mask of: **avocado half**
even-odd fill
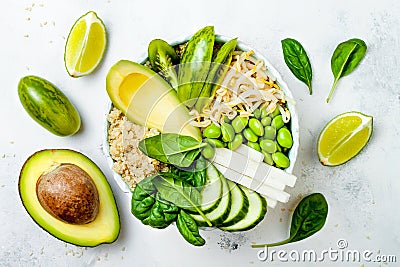
[[[104,243],[112,243],[117,239],[120,229],[120,224],[118,211],[112,190],[105,176],[96,164],[81,153],[72,150],[62,149],[50,149],[36,152],[28,158],[21,170],[19,181],[19,194],[25,208],[34,221],[47,232],[59,239],[75,245],[92,247]]]

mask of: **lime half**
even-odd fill
[[[361,150],[368,142],[373,130],[373,117],[357,112],[347,112],[339,115],[329,121],[320,134],[317,145],[317,149],[320,162],[324,165],[331,166],[336,166],[345,163],[358,154]]]
[[[79,77],[87,75],[94,71],[101,61],[105,51],[107,42],[106,29],[102,21],[95,12],[90,11],[78,19],[73,26],[69,34],[66,44],[64,57],[66,69],[71,77]]]

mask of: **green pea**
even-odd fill
[[[256,151],[261,151],[261,149],[259,144],[255,142],[248,142],[247,145],[248,146],[253,149],[258,150]]]
[[[245,127],[246,127],[248,122],[248,118],[246,117],[242,117],[238,116],[234,118],[232,122],[232,125],[236,133],[242,132]]]
[[[208,138],[207,140],[206,138],[206,142],[213,146],[213,147],[220,148],[224,148],[226,145],[221,141],[217,139]]]
[[[257,142],[258,138],[257,136],[250,128],[246,128],[243,132],[243,136],[250,142]]]
[[[272,119],[270,117],[266,116],[267,117],[262,118],[261,123],[263,126],[267,126],[271,124]]]
[[[271,113],[272,117],[275,117],[281,114],[279,109],[277,106],[274,111]]]
[[[265,107],[261,109],[261,118],[264,118],[268,116],[268,112],[266,108]]]
[[[290,163],[290,161],[288,157],[286,156],[281,152],[277,152],[272,154],[272,158],[275,163],[278,167],[285,168],[289,167]]]
[[[231,150],[236,150],[243,142],[243,136],[240,134],[236,134],[233,140],[233,141],[228,143],[228,148]]]
[[[216,138],[220,137],[221,133],[221,128],[216,125],[212,123],[212,124],[205,128],[203,132],[203,135],[208,138]]]
[[[204,158],[208,159],[212,159],[214,157],[215,151],[213,147],[209,144],[207,144],[202,150],[201,152]]]
[[[262,150],[263,151],[261,151],[264,156],[264,157],[263,161],[269,165],[271,165],[271,167],[274,163],[272,157],[272,155]]]
[[[290,132],[287,128],[281,128],[278,132],[276,139],[279,144],[279,145],[285,148],[291,148],[293,144],[293,141],[292,136]]]
[[[274,140],[276,136],[276,129],[272,126],[266,126],[264,129],[264,136],[263,136],[265,139]]]
[[[278,130],[284,126],[284,121],[283,123],[282,115],[277,115],[279,116],[274,117],[271,123],[271,126],[275,127],[276,130]]]
[[[255,109],[253,112],[254,117],[258,119],[259,118],[261,117],[261,113],[260,109]]]
[[[264,132],[264,130],[263,126],[260,121],[254,118],[251,118],[249,121],[249,128],[258,136],[263,136]]]
[[[266,152],[271,154],[276,152],[277,150],[277,146],[276,142],[271,140],[265,139],[263,140],[261,140],[260,145],[261,149],[265,151]]]
[[[227,123],[222,123],[221,126],[222,140],[225,142],[232,142],[235,136],[235,132],[232,126],[233,125],[231,125]]]

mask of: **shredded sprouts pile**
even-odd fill
[[[266,108],[268,114],[273,112],[278,107],[284,122],[287,123],[290,119],[290,111],[285,107],[285,103],[289,101],[294,104],[293,100],[287,98],[273,78],[268,75],[263,60],[256,59],[251,55],[255,52],[251,50],[247,52],[237,51],[233,52],[233,57],[230,68],[221,84],[217,90],[213,100],[209,106],[203,109],[201,113],[194,109],[189,112],[193,117],[191,124],[197,127],[206,127],[212,123],[218,125],[223,121],[225,116],[231,120],[239,114],[242,117],[251,117],[255,109],[260,108]]]

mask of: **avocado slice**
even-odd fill
[[[190,136],[201,141],[201,134],[199,128],[189,124],[191,117],[185,105],[180,102],[174,89],[159,75],[149,68],[140,64],[126,60],[121,60],[111,67],[106,78],[106,88],[109,96],[114,106],[121,110],[130,120],[137,124],[151,128],[155,128],[164,133],[175,133]]]
[[[66,242],[81,246],[93,247],[103,243],[112,243],[118,238],[120,227],[119,214],[111,188],[105,176],[95,163],[81,153],[72,150],[62,149],[49,149],[37,152],[28,158],[22,168],[19,179],[19,194],[25,208],[34,221],[46,231],[55,237]]]

